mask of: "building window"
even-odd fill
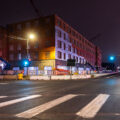
[[[71,54],[68,54],[68,59],[71,59]]]
[[[61,59],[62,58],[62,54],[59,50],[58,52],[58,58]]]
[[[17,25],[17,30],[21,30],[22,29],[22,25],[20,24]]]
[[[63,28],[65,31],[66,27],[65,24],[63,24]]]
[[[78,54],[78,51],[75,47],[75,53]]]
[[[47,24],[50,23],[50,18],[46,18],[45,21]]]
[[[68,33],[72,34],[71,33],[71,30],[68,26]]]
[[[73,56],[73,59],[75,59],[75,56]]]
[[[9,48],[10,51],[13,51],[14,50],[14,46],[12,45],[10,45]]]
[[[34,23],[35,26],[39,26],[39,21],[37,19]]]
[[[51,45],[51,42],[48,40],[45,41],[45,46],[48,47],[52,46]],[[37,46],[38,48],[38,43]]]
[[[66,53],[64,53],[64,60],[66,60]]]
[[[71,51],[71,46],[69,44],[68,49],[68,51],[72,52]]]
[[[73,40],[73,44],[75,44],[75,40],[73,38],[72,42]]]
[[[58,48],[62,48],[62,41],[58,40]]]
[[[29,28],[31,24],[29,23],[31,22],[27,22],[26,24],[26,28]]]
[[[64,40],[66,40],[66,34],[64,32]]]
[[[76,57],[76,62],[78,62],[78,57]]]
[[[18,60],[21,60],[22,59],[21,54],[20,52],[18,55]]]
[[[79,58],[79,63],[81,63],[81,58]]]
[[[57,33],[59,38],[60,36],[61,38],[62,34],[60,30],[59,29]]]
[[[75,53],[75,48],[73,48],[73,53]]]
[[[81,36],[79,34],[79,40],[81,40]]]
[[[69,40],[72,44],[72,38],[70,36]]]
[[[22,45],[18,44],[17,50],[21,50],[21,46]]]
[[[84,64],[86,64],[86,60],[84,58]]]
[[[66,50],[66,44],[64,42],[64,50]]]
[[[10,60],[14,60],[14,55],[12,54],[10,54],[9,58]]]
[[[46,59],[49,59],[50,57],[50,52],[46,52],[45,55]]]
[[[61,26],[61,22],[62,21],[58,20],[57,21],[58,26]]]
[[[75,31],[72,31],[72,35],[75,36]]]

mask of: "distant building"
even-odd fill
[[[8,53],[8,49],[7,38],[7,32],[5,28],[0,26],[0,57],[6,60],[7,60],[8,55],[7,51]]]
[[[102,60],[102,56],[101,49],[100,48],[96,46],[96,62],[95,66],[96,64],[96,69],[99,70],[101,69],[101,66],[102,62],[101,64]]]
[[[73,28],[56,15],[53,15],[45,17],[41,17],[37,19],[30,20],[17,23],[9,24],[7,27],[9,32],[9,36],[13,35],[16,36],[21,37],[26,38],[27,34],[28,33],[32,31],[33,32],[38,35],[35,41],[29,41],[29,54],[32,61],[31,66],[38,66],[40,70],[57,69],[68,69],[67,64],[67,59],[75,59],[77,64],[76,63],[78,69],[81,68],[88,68],[87,64],[89,63],[94,69],[96,66],[101,67],[101,50],[92,43],[86,39],[86,38]],[[21,60],[21,59],[26,58],[26,41],[24,40],[19,40],[15,37],[16,38],[9,38],[9,61],[12,63],[16,63]]]

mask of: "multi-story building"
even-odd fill
[[[7,32],[5,28],[1,26],[0,27],[0,72],[2,68],[3,70],[7,64],[7,62],[6,62],[8,59],[8,49],[7,36]]]
[[[91,66],[95,67],[98,63],[100,66],[101,60],[102,59],[98,59],[99,57],[96,58],[96,52],[98,57],[99,56],[101,56],[101,52],[97,52],[95,51],[98,50],[95,45],[89,41],[82,35],[77,31],[56,15],[51,15],[53,16],[42,17],[35,19],[21,22],[8,25],[9,36],[14,36],[16,37],[9,38],[9,60],[11,63],[15,63],[15,61],[19,61],[24,58],[26,57],[26,41],[17,38],[20,37],[26,38],[27,34],[31,32],[35,33],[37,37],[35,41],[29,41],[29,55],[32,61],[31,65],[40,67],[38,68],[41,69],[45,69],[43,70],[50,69],[67,69],[67,60],[70,59],[75,59],[77,64],[76,64],[78,69],[79,68],[84,67],[88,62]]]
[[[101,64],[102,60],[102,56],[101,51],[99,47],[96,47],[96,69],[99,70],[101,69],[101,66],[102,62]]]
[[[1,26],[0,27],[0,57],[6,60],[7,60],[7,46],[8,48],[7,43],[7,32],[5,28]]]

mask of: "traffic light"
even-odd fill
[[[30,65],[30,61],[28,59],[24,59],[23,62],[22,62],[24,67],[28,67]]]
[[[114,61],[115,60],[115,56],[110,56],[109,60],[110,58],[110,61]]]

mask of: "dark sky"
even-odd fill
[[[100,36],[95,40],[92,41],[101,48],[103,55],[103,60],[106,61],[109,55],[116,55],[120,54],[120,0],[34,0],[36,5],[41,13],[44,15],[54,14],[55,13],[61,17],[81,33],[88,39],[90,39],[99,34]],[[0,0],[0,23],[1,25],[5,25],[8,23],[19,22],[17,21],[32,19],[32,18],[36,18],[37,16],[29,1],[30,0]]]

